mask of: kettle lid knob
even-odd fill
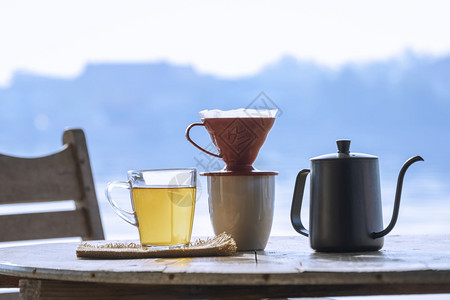
[[[350,152],[350,146],[351,140],[349,139],[341,139],[336,141],[337,145],[338,151],[337,153],[328,154],[315,157],[309,159],[313,162],[317,162],[325,160],[346,159],[378,159],[378,157],[372,155],[364,154],[360,153]]]
[[[349,148],[350,150],[350,146],[351,140],[345,139],[341,139],[336,141],[338,149],[338,153],[348,154],[350,153]]]

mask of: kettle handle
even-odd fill
[[[303,169],[297,174],[295,185],[292,203],[291,210],[291,223],[294,229],[299,233],[307,237],[309,236],[309,233],[302,223],[301,218],[301,209],[304,191],[305,184],[307,176],[311,171],[308,169]]]

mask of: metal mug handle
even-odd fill
[[[115,212],[124,220],[132,225],[137,226],[138,226],[138,221],[136,217],[136,212],[134,211],[130,212],[123,209],[118,206],[114,201],[111,196],[111,191],[115,188],[124,188],[130,190],[132,189],[130,181],[114,181],[108,183],[107,186],[105,193],[108,201],[112,207]]]
[[[190,125],[189,125],[186,130],[186,136],[187,140],[197,148],[202,151],[210,155],[215,157],[222,158],[222,155],[220,154],[216,154],[208,151],[201,147],[191,139],[189,134],[191,129],[196,126],[205,126],[205,124],[203,123],[194,123]]]
[[[298,174],[296,180],[293,197],[291,209],[291,223],[294,229],[299,233],[307,237],[309,236],[309,232],[302,223],[301,218],[301,209],[304,191],[305,184],[307,176],[311,171],[308,169],[302,169]]]

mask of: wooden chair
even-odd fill
[[[59,152],[46,156],[34,158],[20,158],[0,154],[0,213],[1,205],[8,204],[47,202],[66,200],[74,200],[76,210],[39,213],[34,213],[7,215],[0,215],[0,242],[70,237],[80,237],[84,240],[104,239],[104,235],[96,195],[87,147],[84,132],[80,129],[73,129],[64,131],[63,138],[63,147]],[[18,287],[18,279],[7,282],[0,276],[0,287]]]

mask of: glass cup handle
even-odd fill
[[[138,222],[136,216],[136,212],[130,212],[123,209],[118,206],[114,201],[111,196],[111,193],[114,188],[123,188],[127,189],[131,191],[131,185],[130,181],[114,181],[109,183],[108,182],[107,187],[105,193],[108,201],[116,213],[123,219],[132,225],[137,226],[138,226]]]

